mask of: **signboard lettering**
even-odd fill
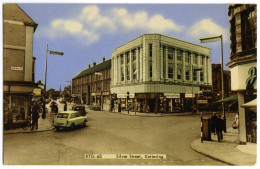
[[[19,67],[11,66],[11,70],[20,71],[24,70],[23,69],[23,67]]]

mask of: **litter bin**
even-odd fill
[[[210,117],[203,117],[202,119],[203,133],[203,140],[211,141],[211,122]]]

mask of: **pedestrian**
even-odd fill
[[[220,142],[223,138],[223,133],[222,132],[224,128],[224,122],[222,118],[221,119],[221,115],[220,114],[217,120],[216,128],[218,140]]]
[[[64,111],[67,111],[67,103],[65,101],[64,107]]]
[[[119,100],[118,105],[118,112],[121,112],[121,102]]]
[[[216,135],[216,127],[218,119],[217,114],[216,116],[216,112],[213,112],[213,116],[212,114],[210,121],[211,121],[211,132],[215,134],[213,135]]]
[[[235,125],[238,129],[239,125],[239,114],[238,112],[235,116]]]
[[[11,107],[11,111],[8,111],[7,115],[7,119],[8,129],[12,129],[13,127],[13,119],[14,107]]]
[[[37,103],[38,102],[34,102],[34,104],[32,108],[32,126],[31,130],[33,130],[35,125],[36,129],[38,129],[38,125],[39,113],[39,107]]]

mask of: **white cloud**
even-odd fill
[[[148,15],[146,11],[141,11],[134,13],[130,13],[124,8],[114,8],[113,10],[112,8],[113,18],[116,18],[116,22],[121,26],[126,29],[129,30],[139,29],[149,31],[161,33],[164,33],[168,31],[178,32],[182,30],[183,27],[176,24],[171,19],[167,19],[163,17],[164,16],[158,14],[151,16]]]
[[[146,11],[140,11],[133,13],[131,13],[124,8],[114,8],[109,11],[102,11],[103,13],[99,12],[101,11],[99,7],[95,5],[88,5],[83,8],[75,17],[71,18],[60,18],[53,20],[50,24],[46,29],[48,33],[51,37],[58,37],[71,36],[79,38],[80,40],[87,41],[86,43],[92,43],[99,40],[103,35],[110,33],[115,33],[119,30],[129,31],[134,30],[140,30],[148,32],[153,32],[164,33],[168,31],[171,32],[177,32],[182,31],[183,27],[176,24],[173,20],[165,18],[163,15],[157,14],[151,16],[150,17]]]
[[[222,34],[223,36],[224,41],[227,41],[229,37],[229,31],[226,29],[222,27],[208,18],[209,19],[203,19],[197,22],[188,30],[188,34],[193,37],[196,38],[198,38],[210,36],[216,36]]]

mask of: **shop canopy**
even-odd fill
[[[236,94],[234,95],[233,95],[229,97],[225,98],[222,100],[217,101],[216,103],[224,102],[235,101],[237,100],[237,94]]]
[[[257,106],[257,99],[255,99],[251,101],[242,105],[242,107],[246,108],[255,107]]]

